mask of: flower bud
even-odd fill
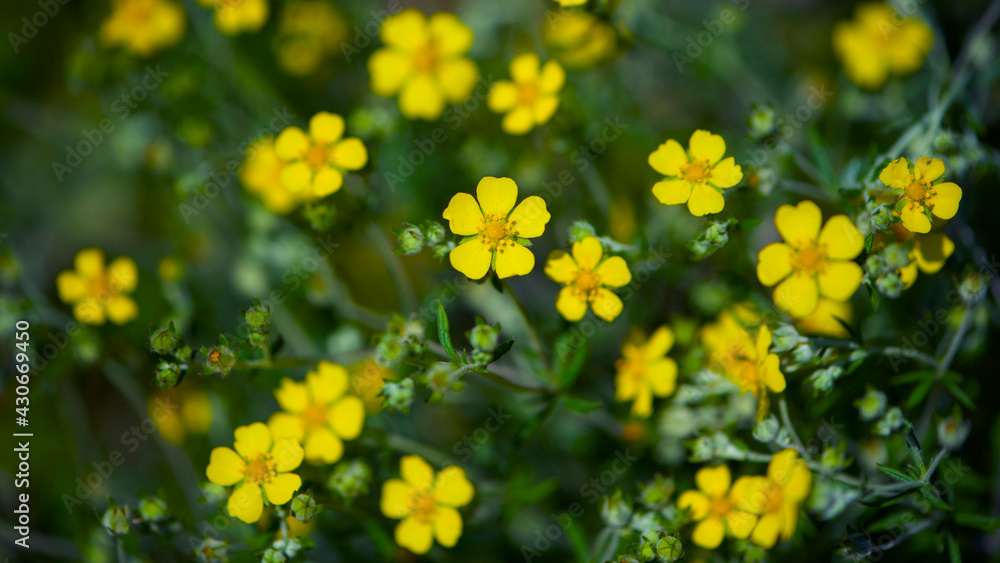
[[[292,515],[302,523],[307,523],[316,515],[323,510],[323,506],[317,504],[311,491],[300,492],[292,499],[291,506]]]
[[[780,426],[778,419],[772,414],[769,417],[755,424],[753,431],[753,435],[755,439],[763,443],[768,443],[774,440],[777,436]]]
[[[660,561],[664,563],[672,563],[678,561],[684,557],[683,545],[678,534],[663,536],[656,544],[656,553]]]
[[[872,209],[871,214],[871,224],[874,231],[888,231],[891,227],[894,217],[892,207],[886,204],[881,204]]]
[[[287,562],[287,558],[283,553],[272,548],[268,548],[263,554],[261,560],[262,563],[283,563]]]
[[[672,479],[657,474],[652,481],[639,484],[639,501],[645,506],[652,509],[656,509],[663,508],[667,504],[675,490],[675,485]]]
[[[267,347],[269,332],[251,331],[248,336],[248,341],[252,348],[257,349],[264,349]]]
[[[254,304],[249,310],[244,313],[244,317],[247,325],[250,329],[261,331],[267,328],[271,317],[270,307],[262,305],[259,299],[254,299]]]
[[[792,324],[779,323],[778,327],[772,332],[773,346],[771,352],[778,353],[790,350],[807,340],[799,334]]]
[[[407,413],[412,402],[414,393],[414,386],[412,378],[405,378],[398,382],[387,382],[382,386],[383,403],[383,407],[395,411]]]
[[[882,415],[885,410],[887,399],[884,393],[871,386],[868,386],[866,393],[853,404],[858,408],[860,415],[862,421],[870,421],[875,419]]]
[[[451,389],[454,384],[457,383],[461,373],[449,362],[439,362],[426,369],[427,386],[435,392],[443,392]]]
[[[434,221],[428,221],[424,224],[423,233],[428,244],[436,245],[443,241],[446,234],[444,228],[441,224]]]
[[[961,280],[958,287],[958,292],[964,303],[970,306],[977,304],[983,300],[989,283],[990,277],[988,273],[976,272],[968,272]]]
[[[228,347],[224,337],[220,338],[221,345],[209,348],[204,346],[198,351],[206,358],[205,365],[208,374],[219,373],[222,377],[226,377],[236,364],[236,353]]]
[[[570,244],[579,242],[589,237],[596,237],[596,230],[590,223],[584,220],[578,220],[573,222],[569,229],[569,240]]]
[[[601,518],[608,526],[617,527],[624,527],[630,520],[632,513],[632,501],[625,496],[620,488],[616,488],[611,495],[603,497],[601,511]]]
[[[165,389],[173,387],[177,385],[180,379],[181,373],[180,365],[167,361],[162,361],[157,365],[155,377],[156,382],[161,388]]]
[[[177,346],[178,342],[177,336],[172,321],[167,328],[158,329],[151,334],[150,339],[150,348],[155,352],[163,354],[167,354]]]
[[[884,257],[886,268],[892,271],[894,271],[909,265],[909,260],[908,251],[901,245],[897,243],[894,243],[887,246],[882,253]]]
[[[900,428],[903,424],[905,419],[901,410],[897,407],[891,407],[886,413],[880,421],[876,424],[875,433],[880,436],[888,436]]]
[[[397,253],[405,255],[411,255],[419,253],[423,249],[424,243],[424,235],[418,227],[411,225],[407,225],[399,234],[397,240],[398,244]]]
[[[746,121],[751,139],[760,140],[768,136],[773,133],[776,127],[776,115],[773,107],[769,104],[760,105],[754,104],[749,115],[747,116]]]
[[[940,421],[937,427],[937,437],[940,447],[953,451],[959,449],[968,436],[971,428],[971,422],[962,420],[960,416],[952,415]]]
[[[876,277],[881,275],[889,271],[886,265],[885,257],[881,254],[870,254],[865,261],[865,269],[871,276]]]
[[[167,505],[164,500],[158,497],[152,497],[143,495],[139,502],[138,509],[139,515],[143,521],[152,522],[157,522],[165,519],[167,512]]]
[[[109,507],[102,516],[101,522],[109,534],[116,536],[126,534],[130,531],[130,520],[128,506],[119,506],[111,499],[109,499]]]
[[[816,390],[823,392],[829,391],[833,386],[836,380],[840,378],[843,373],[843,368],[838,365],[833,365],[826,368],[815,370],[809,379]]]
[[[901,294],[903,287],[901,279],[895,273],[887,273],[877,278],[875,284],[879,292],[889,298],[898,298]]]
[[[448,241],[434,247],[433,251],[433,255],[436,260],[442,261],[449,256],[450,252],[456,247],[455,242]]]
[[[348,461],[342,461],[335,466],[327,482],[329,490],[340,496],[348,503],[353,499],[361,495],[366,495],[369,491],[369,486],[372,479],[372,469],[364,460],[356,459]]]
[[[404,346],[400,337],[390,334],[384,334],[378,341],[375,348],[375,360],[380,366],[389,367],[396,365],[403,357],[404,353]]]

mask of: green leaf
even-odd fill
[[[1000,517],[968,513],[959,513],[955,515],[955,522],[962,526],[979,529],[991,533],[1000,528]]]
[[[905,421],[906,429],[905,440],[911,457],[919,469],[922,476],[926,472],[926,468],[923,453],[913,425],[909,421]]]
[[[950,563],[961,563],[962,559],[961,556],[961,552],[959,543],[957,539],[953,534],[949,533],[948,535],[949,551],[949,557]]]
[[[880,464],[876,464],[879,470],[894,479],[901,482],[914,482],[915,480],[909,476],[897,470]]]
[[[747,218],[749,219],[744,219],[739,222],[739,230],[746,232],[752,230],[762,224],[762,219],[758,218]]]
[[[950,511],[954,510],[951,506],[946,503],[940,498],[935,490],[929,485],[920,488],[920,493],[928,502],[932,506],[940,510]]]
[[[970,410],[975,410],[975,405],[972,400],[961,388],[951,372],[947,372],[942,379],[945,385],[955,399],[965,407]]]
[[[875,235],[874,231],[869,233],[865,239],[864,244],[864,248],[866,253],[870,253],[874,240],[874,235]]]
[[[455,351],[451,342],[449,328],[449,323],[447,314],[441,301],[437,299],[436,303],[437,313],[437,318],[438,338],[441,345],[450,358],[456,361],[460,359],[458,355]]]
[[[935,372],[932,370],[923,369],[921,370],[916,370],[892,377],[890,380],[890,385],[899,385],[911,383],[927,379],[933,380],[935,376]]]
[[[513,339],[509,339],[498,346],[494,351],[494,353],[489,363],[493,363],[499,359],[508,352],[509,352],[515,342]]]
[[[906,410],[910,410],[917,406],[924,400],[934,384],[934,378],[927,378],[914,388],[904,404]]]
[[[583,414],[591,412],[601,407],[603,403],[601,401],[578,397],[567,397],[563,400],[563,404],[570,410]]]

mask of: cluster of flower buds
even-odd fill
[[[271,317],[271,311],[269,306],[263,305],[259,299],[254,298],[251,308],[242,314],[244,322],[248,330],[248,334],[247,339],[252,348],[259,350],[265,350],[268,344],[269,332],[266,330],[269,325]]]
[[[211,347],[201,347],[198,352],[205,357],[205,368],[208,375],[218,373],[223,377],[227,377],[229,373],[235,366],[239,350],[230,347],[228,340],[224,335],[220,335],[220,341],[218,345]]]
[[[374,336],[375,359],[378,364],[384,367],[396,367],[409,356],[423,354],[426,344],[424,340],[425,328],[423,321],[416,319],[407,319],[399,315],[394,315],[389,322],[387,332]]]
[[[156,383],[162,388],[168,388],[176,386],[186,372],[192,353],[191,348],[182,341],[178,336],[172,320],[167,327],[151,330],[148,346],[150,350],[162,357],[156,368]]]
[[[341,498],[348,505],[357,497],[368,494],[373,475],[370,465],[362,459],[340,461],[333,469],[328,479],[327,484],[329,490]]]
[[[909,264],[909,258],[907,249],[899,243],[888,244],[880,253],[869,255],[864,264],[870,279],[874,279],[874,284],[879,293],[890,298],[896,298],[900,296],[904,288],[903,283],[899,275],[899,270]]]
[[[421,226],[405,223],[402,229],[392,229],[397,235],[397,246],[393,253],[400,255],[411,255],[418,254],[426,247],[431,249],[437,259],[443,259],[453,247],[453,244],[444,242],[446,233],[443,226],[435,221],[427,221]]]

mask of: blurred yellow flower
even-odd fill
[[[796,206],[782,205],[776,212],[775,225],[785,242],[773,243],[762,249],[758,255],[757,273],[759,281],[767,287],[776,286],[773,296],[776,306],[797,319],[805,317],[815,311],[820,296],[839,301],[847,301],[860,286],[863,274],[861,267],[853,261],[863,250],[865,238],[846,215],[834,215],[822,227],[822,213],[814,202],[806,200]]]
[[[134,55],[147,57],[159,50],[177,44],[183,36],[186,25],[186,18],[182,6],[172,0],[114,0],[112,4],[112,12],[101,25],[99,35],[101,44],[108,47],[120,46]]]
[[[488,96],[488,105],[492,111],[506,114],[502,121],[502,130],[513,135],[521,135],[547,122],[555,112],[559,105],[559,93],[565,81],[565,71],[557,61],[548,61],[542,67],[537,53],[529,52],[517,56],[510,62],[510,70],[512,81],[499,81],[495,82]]]
[[[409,8],[385,18],[378,33],[384,46],[373,53],[367,62],[373,92],[384,97],[399,96],[398,104],[401,112],[407,118],[433,120],[441,116],[447,103],[458,103],[468,98],[479,76],[478,66],[465,55],[473,44],[474,34],[454,13],[438,12],[428,18],[419,10]]]
[[[726,464],[701,468],[694,477],[699,490],[688,490],[681,494],[678,500],[678,507],[683,510],[689,510],[692,518],[700,523],[695,528],[691,538],[696,545],[708,549],[715,549],[720,545],[727,532],[729,536],[739,539],[747,539],[757,522],[757,516],[744,509],[749,506],[748,489],[753,482],[751,477],[740,477],[731,487],[731,474]]]
[[[617,32],[611,24],[588,12],[581,10],[551,10],[546,13],[542,29],[542,39],[548,51],[567,68],[574,70],[582,70],[611,59],[618,54]]]
[[[210,398],[200,391],[178,392],[171,390],[150,398],[147,409],[156,425],[161,436],[169,442],[176,445],[181,445],[188,434],[202,435],[208,432],[212,422],[212,412]]]
[[[955,245],[953,241],[943,233],[938,232],[921,235],[914,235],[909,264],[898,271],[898,275],[903,283],[905,289],[910,287],[915,282],[918,271],[928,274],[937,273],[954,251]]]
[[[809,335],[825,336],[831,338],[842,339],[850,336],[845,327],[837,320],[838,318],[848,323],[853,322],[853,311],[849,301],[837,301],[821,297],[818,301],[816,309],[804,318],[797,320],[795,327],[801,333]]]
[[[748,511],[759,515],[759,519],[750,536],[752,542],[766,549],[773,548],[779,536],[786,541],[792,538],[797,524],[799,506],[808,496],[812,483],[812,475],[805,462],[800,459],[795,449],[788,448],[773,455],[768,465],[766,477],[752,477],[745,493]]]
[[[269,7],[268,0],[197,0],[202,6],[214,9],[214,22],[217,29],[223,34],[231,36],[246,32],[251,33],[257,31],[266,23],[269,13]]]
[[[456,194],[442,214],[454,234],[465,237],[450,253],[449,258],[453,267],[471,279],[482,279],[492,267],[500,279],[530,273],[535,263],[534,256],[525,244],[527,239],[541,236],[551,216],[547,211],[545,201],[536,195],[526,198],[515,208],[518,189],[516,183],[509,178],[484,177],[477,186],[477,198],[465,193]]]
[[[396,379],[395,373],[390,369],[380,365],[372,358],[365,359],[350,368],[350,380],[352,391],[362,399],[367,415],[371,416],[381,411],[382,407],[382,399],[379,395],[385,382]]]
[[[834,50],[845,66],[845,73],[852,82],[864,88],[877,89],[883,86],[890,73],[900,75],[914,72],[921,67],[933,43],[934,37],[929,27],[919,19],[908,17],[900,17],[888,3],[877,2],[859,5],[855,11],[855,20],[840,22],[833,29],[833,42]]]
[[[906,228],[914,233],[929,233],[931,226],[931,214],[941,219],[951,219],[956,213],[962,197],[962,188],[951,182],[931,184],[945,173],[944,163],[940,159],[923,156],[914,163],[912,174],[907,159],[902,157],[893,161],[882,170],[878,178],[899,197],[895,210]]]
[[[618,288],[628,284],[631,280],[631,274],[624,259],[617,256],[604,257],[603,245],[594,237],[588,237],[573,244],[571,255],[561,250],[555,250],[549,256],[545,266],[545,273],[551,279],[566,286],[557,295],[556,308],[567,320],[574,322],[583,319],[589,306],[598,317],[610,322],[621,314],[623,307],[621,299],[607,288]]]
[[[300,466],[303,458],[303,448],[292,438],[273,439],[271,431],[261,422],[236,428],[234,448],[220,447],[213,449],[206,472],[208,479],[216,485],[225,486],[237,485],[228,500],[228,513],[247,523],[254,523],[260,519],[265,502],[272,505],[281,505],[290,501],[293,495],[301,486],[301,477],[291,472]]]
[[[319,0],[301,0],[288,3],[283,9],[274,45],[278,60],[283,69],[291,75],[302,76],[315,72],[325,58],[332,54],[339,53],[338,47],[347,35],[347,25],[343,17],[326,2]]]
[[[352,395],[346,395],[349,383],[348,373],[342,366],[321,360],[315,371],[308,372],[304,382],[296,382],[288,378],[281,379],[281,387],[273,392],[283,411],[273,414],[268,422],[271,432],[277,437],[292,437],[304,445],[306,461],[322,463],[334,463],[343,456],[343,440],[355,439],[362,430],[365,416],[364,405],[361,399]]]
[[[434,539],[444,547],[453,547],[461,536],[463,525],[461,516],[456,509],[468,504],[474,496],[474,487],[468,480],[463,469],[456,465],[446,467],[435,475],[433,468],[420,456],[408,455],[401,459],[400,471],[402,479],[390,479],[383,484],[380,505],[382,513],[390,518],[403,520],[395,529],[395,539],[397,544],[417,554],[429,552]]]
[[[310,190],[291,191],[281,182],[281,175],[285,167],[285,162],[281,160],[275,148],[274,136],[266,135],[252,142],[244,153],[244,162],[239,173],[240,182],[247,191],[258,196],[266,209],[273,213],[285,215],[301,203],[316,199]]]
[[[649,165],[667,178],[653,185],[653,193],[662,204],[673,205],[686,203],[691,213],[697,217],[722,211],[725,202],[721,191],[739,184],[743,176],[741,166],[735,164],[734,156],[722,159],[726,146],[722,137],[703,130],[697,130],[691,135],[687,153],[678,142],[671,138],[648,157]]]
[[[368,161],[367,150],[361,140],[356,138],[342,138],[345,127],[343,118],[339,115],[321,111],[310,119],[308,134],[296,126],[286,127],[278,136],[275,145],[277,155],[285,165],[280,173],[281,184],[293,197],[318,198],[334,193],[342,187],[345,172],[362,169]]]
[[[560,6],[565,7],[581,6],[587,3],[587,0],[555,0]]]
[[[634,330],[623,342],[621,350],[622,357],[616,361],[615,400],[619,402],[634,400],[631,411],[632,416],[639,418],[648,418],[652,412],[652,402],[653,396],[661,398],[669,396],[675,390],[678,368],[676,362],[666,355],[674,344],[674,335],[668,326],[659,327],[648,339],[640,330]]]
[[[106,268],[104,253],[98,248],[88,248],[80,251],[76,256],[74,262],[75,271],[66,270],[59,274],[56,281],[59,296],[62,301],[73,306],[74,317],[83,324],[102,325],[109,319],[114,323],[120,325],[130,321],[138,315],[137,303],[127,295],[136,289],[138,277],[137,266],[131,258],[124,256],[116,258]]]
[[[783,392],[786,386],[786,381],[780,369],[778,356],[770,351],[772,340],[771,332],[766,325],[760,324],[755,341],[747,329],[730,313],[724,312],[719,317],[716,323],[708,325],[702,330],[702,341],[707,351],[709,368],[717,371],[738,386],[743,393],[749,392],[758,398],[757,420],[763,420],[769,412],[768,390],[777,393]]]

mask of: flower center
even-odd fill
[[[798,269],[808,274],[814,273],[821,268],[825,258],[825,254],[820,250],[813,246],[806,246],[798,251],[797,257]]]
[[[481,243],[488,246],[491,251],[496,250],[503,252],[503,246],[512,246],[515,244],[513,240],[509,240],[509,237],[518,233],[515,229],[516,221],[508,221],[504,216],[496,216],[492,213],[488,213],[481,222],[478,229],[479,239]]]
[[[696,160],[689,163],[683,173],[683,177],[690,182],[704,182],[707,178],[712,168],[704,161],[700,161]]]
[[[420,521],[426,523],[433,521],[436,511],[436,504],[432,494],[429,493],[416,491],[410,496],[410,505],[416,518]]]
[[[927,197],[927,188],[919,182],[912,182],[905,190],[907,198],[915,202],[921,202]]]
[[[138,24],[146,22],[149,19],[152,12],[152,8],[150,4],[145,2],[132,2],[127,4],[125,10],[125,16],[127,20],[134,24]]]
[[[783,488],[773,481],[769,480],[767,485],[764,489],[764,500],[763,505],[764,509],[764,513],[773,513],[778,512],[783,508],[784,500],[783,498],[784,494]]]
[[[711,513],[720,517],[727,515],[731,510],[731,504],[727,497],[721,497],[716,499],[711,503],[710,508]]]
[[[316,170],[322,167],[328,162],[331,152],[327,147],[319,145],[312,145],[306,152],[305,161],[311,169]]]
[[[438,49],[436,43],[429,42],[415,53],[413,59],[413,65],[418,72],[425,73],[430,73],[436,69],[438,62]]]
[[[574,281],[574,284],[577,289],[582,292],[588,294],[588,298],[591,298],[591,294],[600,287],[600,278],[596,273],[589,271],[581,270],[577,275]]]
[[[519,96],[519,101],[521,105],[529,105],[535,102],[539,94],[539,90],[536,83],[530,82],[521,85]]]
[[[109,298],[113,292],[111,288],[110,280],[107,275],[102,274],[90,282],[89,292],[92,297],[101,300],[105,300]]]
[[[302,418],[304,426],[308,429],[312,429],[324,426],[327,420],[327,409],[322,405],[316,404],[312,404],[307,407],[303,413]]]
[[[271,453],[264,453],[254,460],[249,462],[244,470],[245,480],[250,483],[269,482],[276,474],[275,468],[276,464],[273,460]]]

